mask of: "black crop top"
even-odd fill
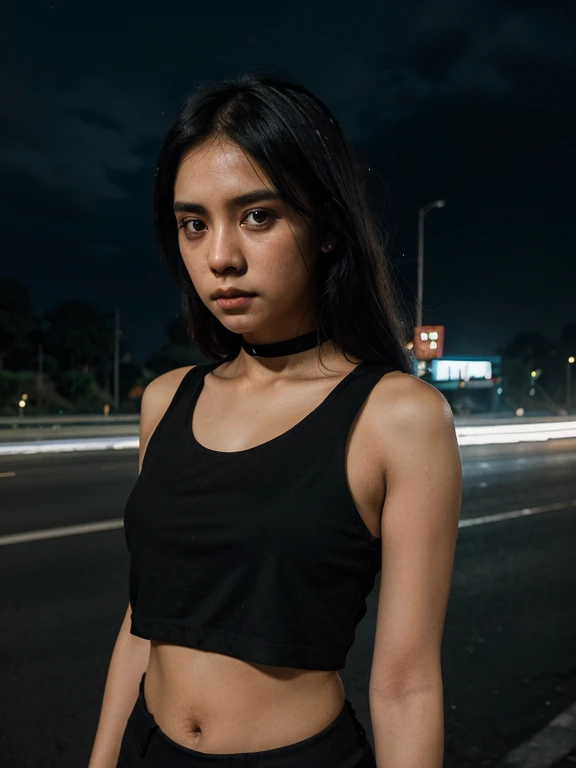
[[[130,560],[129,596],[132,608],[131,633],[144,638],[221,653],[262,664],[317,670],[344,669],[346,656],[354,640],[356,626],[366,612],[366,600],[381,566],[381,540],[371,535],[353,501],[345,474],[345,448],[352,423],[374,385],[392,367],[364,361],[344,377],[318,407],[286,432],[258,446],[235,452],[214,451],[199,444],[192,433],[192,414],[206,374],[224,361],[194,367],[186,374],[148,443],[140,474],[125,506],[124,525]]]

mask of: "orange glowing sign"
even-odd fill
[[[414,330],[414,355],[417,360],[428,360],[442,357],[443,353],[444,335],[445,326],[437,325],[424,325],[422,326],[416,326]]]

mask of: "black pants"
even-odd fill
[[[139,697],[129,718],[122,741],[117,768],[222,768],[256,767],[261,768],[376,768],[375,758],[370,744],[351,704],[347,699],[341,712],[335,720],[320,732],[300,742],[265,751],[222,754],[203,753],[180,745],[173,741],[160,730],[147,708],[144,695],[144,675],[140,684]]]

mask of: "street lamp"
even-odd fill
[[[416,326],[422,326],[422,321],[423,284],[424,237],[424,217],[429,211],[435,208],[443,208],[447,203],[443,200],[438,200],[422,207],[419,211],[419,226],[418,249],[418,292],[416,312]]]
[[[23,393],[18,403],[19,411],[19,415],[22,416],[24,415],[24,409],[27,405],[28,395],[27,393]]]
[[[571,404],[571,370],[570,366],[574,363],[576,359],[573,355],[567,358],[566,371],[566,408],[568,412]]]

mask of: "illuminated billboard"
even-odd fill
[[[493,375],[492,370],[492,362],[488,360],[469,360],[439,359],[432,361],[432,380],[437,381],[464,380],[464,381],[475,380],[483,380],[492,379]]]

